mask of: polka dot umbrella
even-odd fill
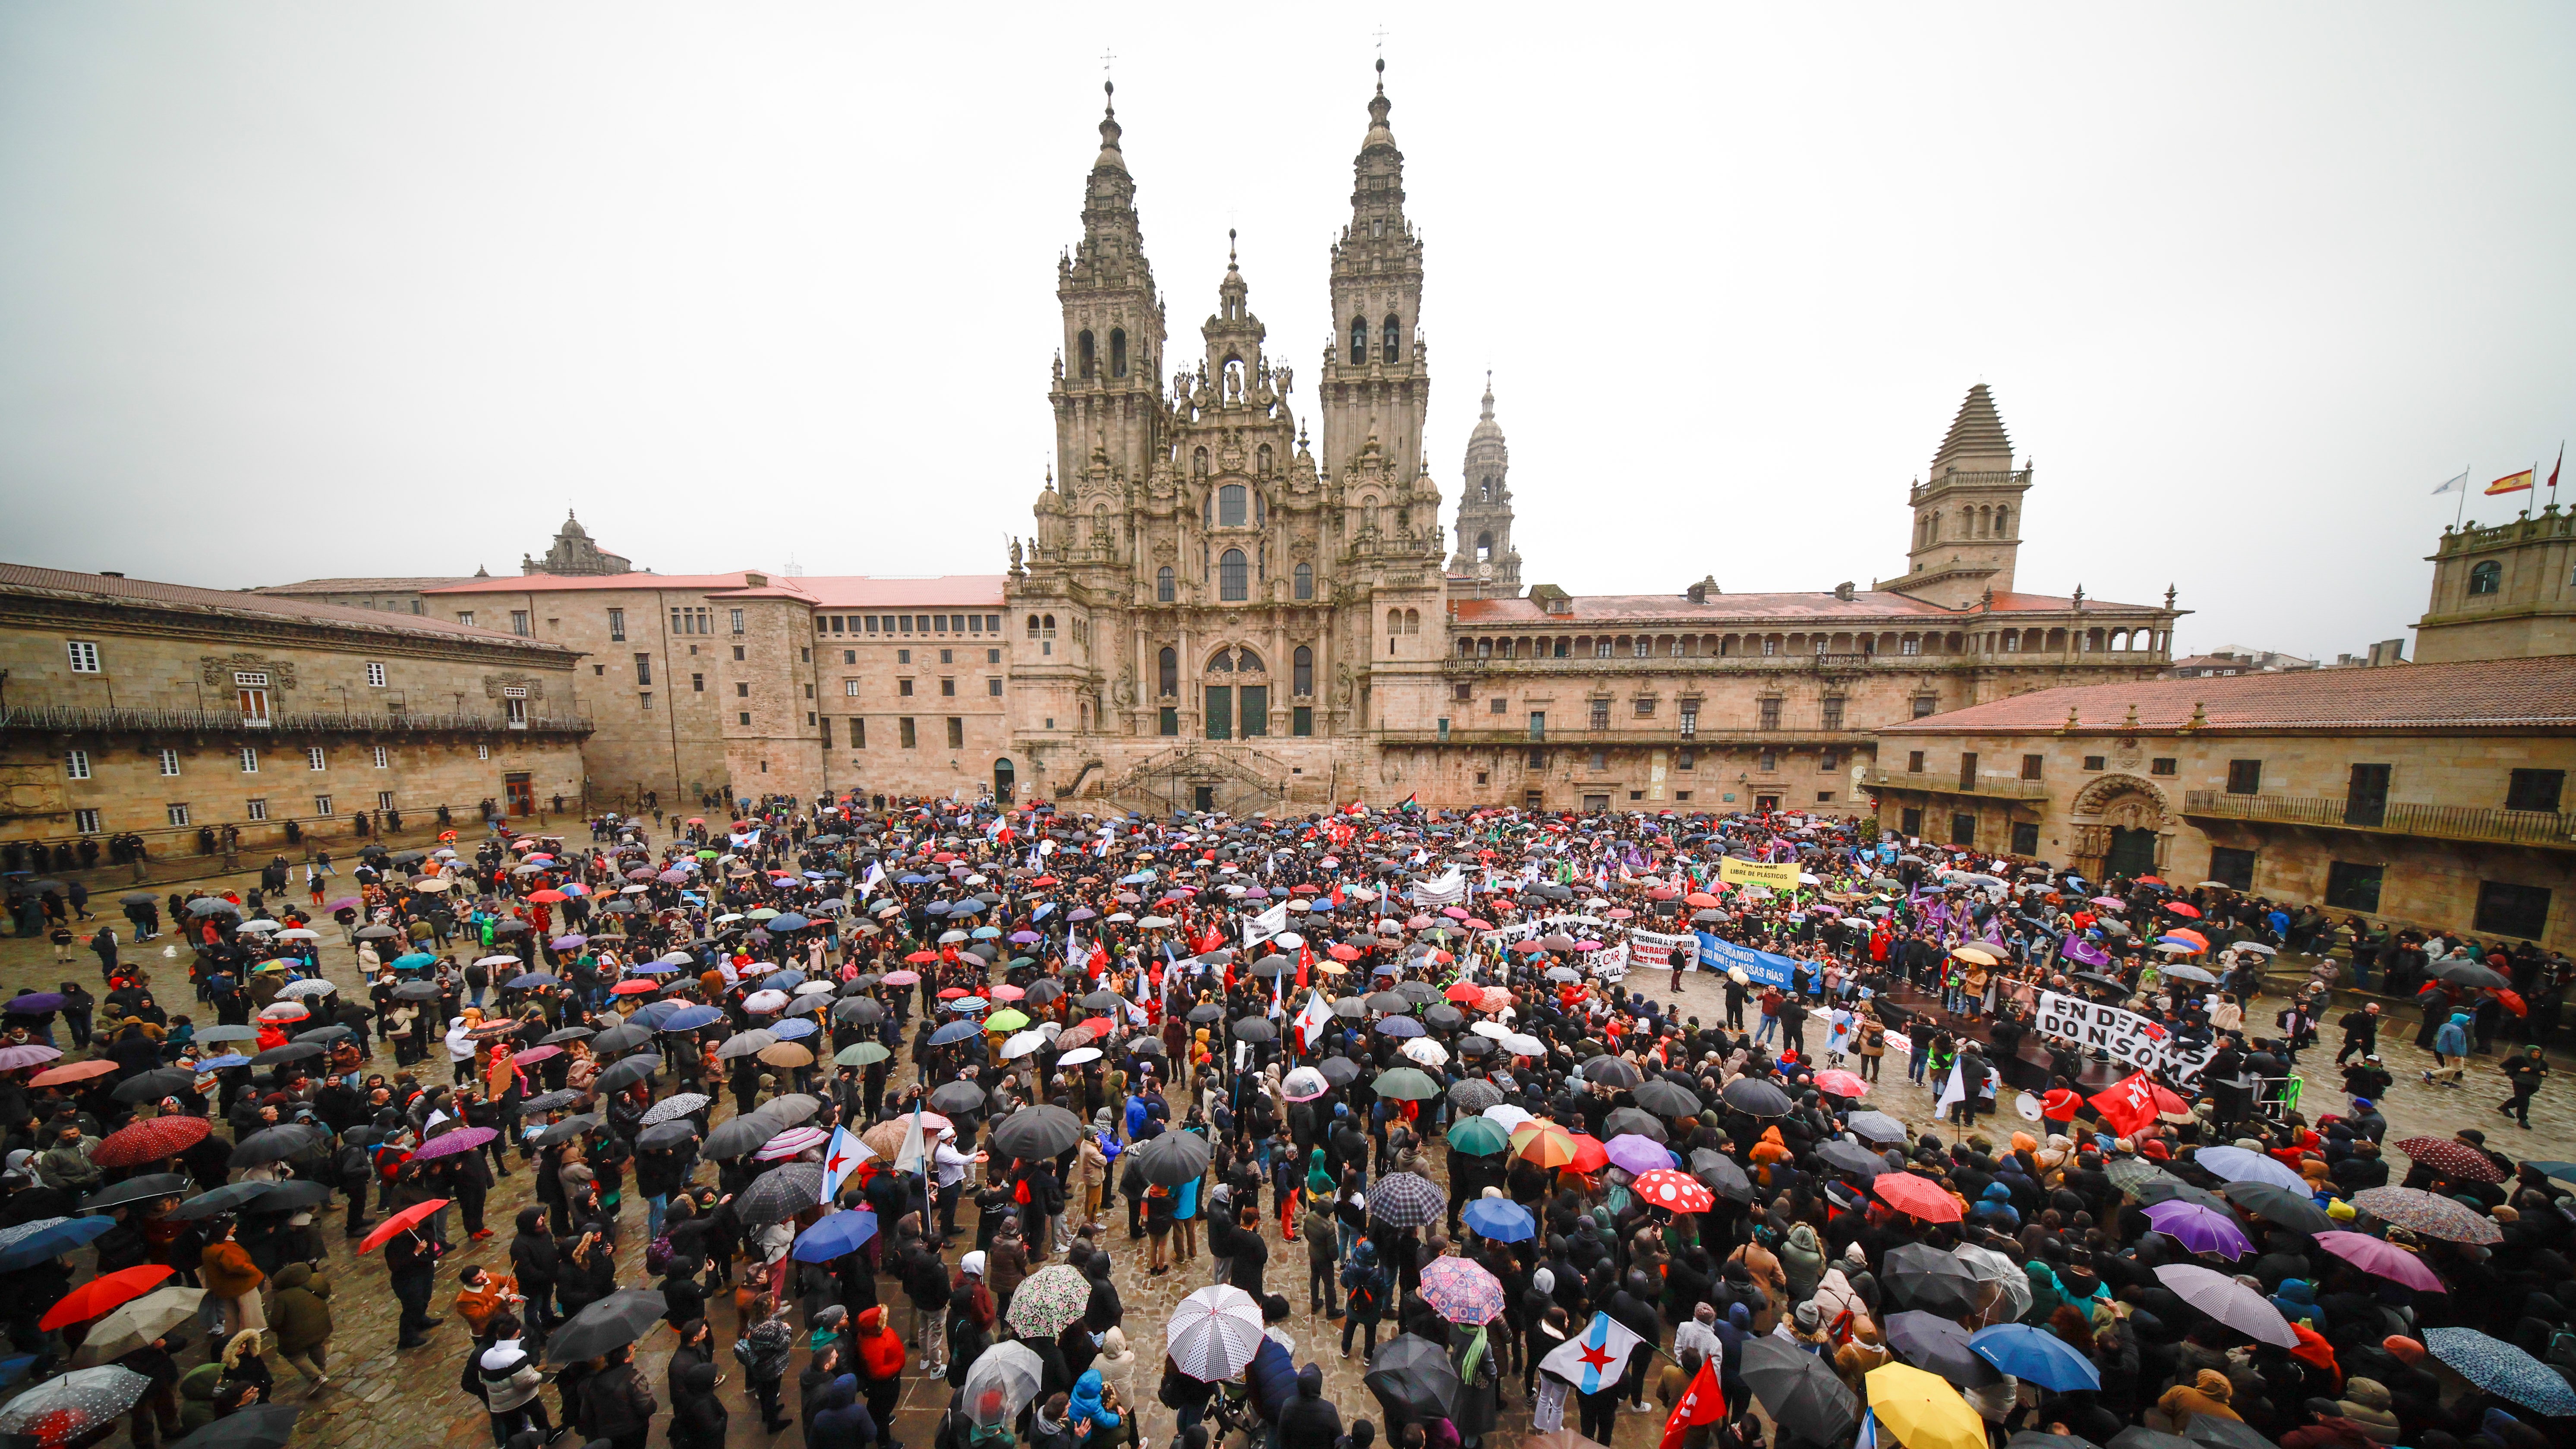
[[[119,1366],[108,1365],[71,1372],[32,1387],[0,1409],[0,1433],[25,1436],[43,1449],[95,1438],[101,1430],[112,1429],[115,1418],[130,1409],[151,1387],[151,1378]]]
[[[1670,1168],[1663,1168],[1644,1173],[1636,1179],[1632,1189],[1645,1204],[1678,1213],[1694,1213],[1710,1211],[1714,1204],[1714,1195],[1706,1186],[1687,1174]]]

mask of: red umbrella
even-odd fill
[[[100,1317],[126,1302],[152,1290],[174,1273],[169,1265],[153,1264],[126,1269],[94,1279],[64,1296],[39,1319],[39,1330],[48,1330]]]
[[[943,989],[937,993],[938,1000],[949,1001],[962,999],[970,994],[964,987],[951,987]]]
[[[612,995],[624,996],[644,994],[660,989],[659,982],[648,978],[632,978],[618,982],[611,990]]]
[[[117,1071],[117,1063],[109,1060],[96,1059],[68,1063],[50,1068],[29,1079],[29,1084],[35,1086],[47,1086],[84,1080]]]
[[[1597,1171],[1608,1164],[1608,1159],[1605,1145],[1590,1135],[1571,1132],[1570,1137],[1575,1147],[1575,1155],[1569,1166],[1575,1171],[1588,1174]]]
[[[549,888],[531,893],[527,898],[532,902],[551,904],[561,903],[569,899],[563,892]]]
[[[1872,1180],[1870,1186],[1889,1205],[1909,1215],[1928,1221],[1959,1221],[1962,1215],[1960,1206],[1956,1199],[1928,1179],[1905,1172],[1884,1173]]]
[[[1871,1084],[1847,1070],[1829,1069],[1816,1074],[1814,1081],[1819,1090],[1845,1098],[1856,1099],[1866,1094]]]
[[[2193,918],[2199,918],[2203,913],[2195,907],[2180,901],[2170,901],[2163,904],[2163,909],[2172,913]]]
[[[904,959],[908,964],[923,965],[937,962],[940,958],[936,952],[925,950],[918,950],[907,955]]]
[[[364,1253],[374,1250],[399,1232],[408,1231],[447,1205],[449,1199],[433,1199],[407,1207],[384,1219],[360,1244],[357,1252]]]
[[[1344,962],[1356,961],[1362,953],[1359,949],[1345,943],[1337,943],[1328,948],[1328,953],[1333,959]]]
[[[210,1121],[199,1117],[166,1115],[133,1122],[102,1140],[90,1155],[92,1164],[101,1167],[129,1167],[162,1161],[187,1150],[210,1135]]]
[[[1694,892],[1684,896],[1684,903],[1694,909],[1716,909],[1723,903],[1716,897],[1703,892]]]
[[[1473,1005],[1481,1002],[1483,990],[1480,986],[1470,983],[1461,982],[1450,987],[1444,994],[1449,1001],[1465,1005]]]
[[[1646,1204],[1681,1213],[1705,1212],[1713,1208],[1714,1196],[1706,1186],[1687,1174],[1667,1168],[1649,1171],[1635,1179],[1634,1190]]]

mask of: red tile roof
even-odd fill
[[[0,563],[0,593],[88,598],[111,603],[161,607],[246,618],[276,619],[325,628],[506,646],[538,653],[571,657],[575,652],[558,645],[424,615],[363,609],[250,590],[225,591],[121,577]]]
[[[2065,728],[2071,709],[2081,730],[2115,730],[2124,727],[2134,706],[2139,730],[2165,733],[2191,722],[2196,707],[2205,715],[2195,730],[2251,732],[2325,729],[2576,728],[2576,655],[2482,661],[2309,670],[2188,679],[2160,679],[2042,690],[1885,727],[1879,733],[2007,734],[2051,732]]]
[[[1531,597],[1458,600],[1454,616],[1460,625],[1515,625],[1554,622],[1654,622],[1694,628],[1809,620],[1858,623],[1885,620],[1920,620],[1962,625],[1986,616],[1982,607],[1956,611],[1893,591],[1858,590],[1849,601],[1828,592],[1713,594],[1701,605],[1678,595],[1571,596],[1571,614],[1547,614]],[[1997,594],[1994,612],[2070,612],[2074,606],[2072,598],[2021,593]],[[2154,607],[2085,600],[2085,612],[2122,617],[2160,614]]]
[[[298,596],[332,593],[367,593],[416,592],[471,581],[473,576],[433,576],[429,577],[369,577],[319,578],[256,588],[252,592],[275,595]]]
[[[424,592],[434,595],[541,593],[572,591],[667,591],[733,599],[759,598],[797,600],[818,609],[932,607],[955,606],[993,608],[1003,603],[1003,574],[912,577],[834,576],[791,576],[759,569],[717,574],[667,575],[643,572],[593,576],[540,575],[470,580]],[[756,587],[747,582],[749,573],[761,574],[767,582]]]
[[[667,575],[645,572],[605,575],[521,575],[470,579],[422,592],[432,595],[535,593],[575,591],[639,591],[662,590],[682,592],[745,588],[746,574],[739,572],[691,575]]]

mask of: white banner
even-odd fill
[[[1466,893],[1466,886],[1461,872],[1453,866],[1436,880],[1416,883],[1411,889],[1411,899],[1418,904],[1434,906],[1457,904],[1463,901]]]
[[[2042,1037],[2071,1043],[2088,1052],[2099,1049],[2124,1066],[2156,1072],[2174,1086],[2194,1086],[2215,1044],[2185,1045],[2152,1019],[2125,1009],[2052,992],[2040,992],[2035,1025]]]
[[[1243,920],[1245,948],[1259,945],[1286,931],[1287,903],[1283,901]]]

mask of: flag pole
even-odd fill
[[[2464,517],[2465,504],[2468,489],[2468,485],[2465,480],[2462,485],[2460,502],[2455,511],[2455,532],[2459,528]],[[2468,465],[2464,465],[2463,473],[2464,479],[2472,471]]]

